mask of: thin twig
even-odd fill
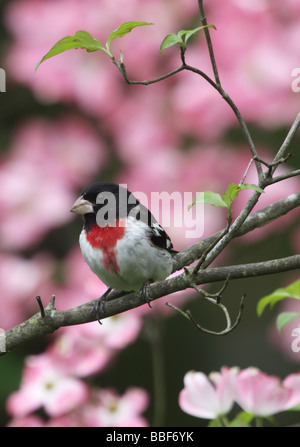
[[[279,150],[275,156],[273,162],[275,162],[276,163],[279,159],[284,158],[293,138],[295,135],[300,125],[300,113],[299,113],[296,118],[287,135]],[[273,174],[276,168],[275,166],[272,171],[272,175]]]
[[[246,138],[253,157],[258,156],[255,146],[250,133],[244,120],[237,106],[236,105],[222,87],[213,48],[212,42],[210,36],[210,31],[207,26],[207,22],[203,4],[203,0],[198,0],[198,4],[200,13],[200,20],[202,25],[205,26],[204,30],[206,41],[213,70],[216,83],[216,88],[223,98],[229,105],[235,114]],[[258,177],[262,176],[262,171],[260,163],[255,161]]]
[[[204,0],[198,0],[198,2],[200,13],[200,20],[203,27],[204,25],[204,31],[207,45],[211,62],[214,74],[215,80],[217,85],[221,87],[221,84],[217,66],[214,54],[212,42],[210,36],[209,28],[207,26],[207,22],[204,10],[203,1]]]
[[[240,182],[240,185],[243,185],[245,180],[247,176],[251,166],[254,160],[254,157],[252,157],[248,165],[242,178]]]
[[[245,295],[243,295],[241,299],[239,310],[237,317],[233,325],[232,326],[228,311],[226,307],[220,303],[214,303],[222,309],[225,314],[226,320],[226,328],[221,331],[215,331],[202,327],[195,319],[189,310],[185,312],[180,309],[167,301],[166,305],[172,308],[178,312],[187,319],[200,331],[211,335],[222,336],[226,335],[233,331],[237,326],[240,323],[244,304]]]
[[[271,179],[268,184],[270,185],[278,182],[284,180],[300,175],[300,169],[294,171],[292,171],[288,173],[280,175],[276,177]]]
[[[227,226],[223,231],[207,248],[203,253],[200,258],[193,271],[193,275],[197,274],[197,273],[203,264],[205,260],[207,255],[214,247],[223,237],[228,231],[229,227],[229,225],[227,225]]]
[[[127,84],[134,85],[149,85],[154,84],[170,77],[186,69],[182,66],[174,70],[156,78],[149,80],[140,81],[130,80],[127,75],[126,69],[124,63],[119,63],[114,57],[112,60],[119,70]]]
[[[259,159],[258,154],[254,143],[250,133],[246,124],[237,106],[225,91],[222,86],[217,84],[207,75],[202,71],[194,67],[187,64],[182,65],[187,71],[191,71],[197,74],[206,80],[214,89],[218,91],[218,92],[227,103],[230,107],[234,113],[238,121],[246,139],[249,147],[252,154],[253,158],[257,157]],[[260,163],[255,160],[257,172],[259,177],[262,175],[262,169]]]
[[[45,312],[43,304],[40,296],[36,296],[36,299],[40,309],[40,313],[42,318],[46,317],[45,316]]]
[[[205,260],[202,264],[202,268],[204,269],[210,265],[216,258],[220,253],[229,243],[238,231],[252,210],[255,206],[261,194],[259,191],[254,190],[243,209],[242,210],[239,215],[231,225],[228,231],[222,237],[218,242],[208,254]]]
[[[221,331],[214,331],[204,328],[198,323],[196,321],[189,310],[185,312],[172,305],[168,302],[167,305],[180,312],[184,316],[190,320],[197,328],[203,332],[208,333],[214,335],[225,335],[232,331],[237,325],[240,320],[243,304],[244,297],[242,298],[239,312],[238,317],[233,326],[231,323],[231,319],[228,311],[225,305],[221,303],[222,295],[226,288],[227,288],[230,277],[229,274],[226,279],[224,284],[218,292],[214,293],[207,292],[199,287],[194,281],[190,281],[190,277],[193,278],[193,274],[190,276],[185,268],[186,281],[189,286],[193,288],[208,301],[218,306],[223,312],[225,316],[226,322],[226,328]]]
[[[278,165],[284,163],[294,155],[292,153],[288,153],[283,157],[276,159],[278,160],[274,160],[271,162],[267,162],[258,157],[255,157],[255,159],[270,169],[274,167],[277,168]],[[270,174],[271,176],[271,173]]]

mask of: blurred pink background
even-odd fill
[[[16,0],[2,4],[2,32],[5,39],[1,49],[1,67],[6,70],[7,92],[3,95],[0,176],[0,292],[0,328],[8,329],[20,323],[38,310],[34,297],[40,294],[46,305],[52,293],[56,295],[56,306],[60,309],[70,308],[100,296],[105,290],[99,279],[90,272],[79,252],[78,240],[81,224],[69,211],[79,192],[92,181],[110,181],[127,184],[130,191],[154,192],[197,192],[208,190],[223,193],[231,182],[240,182],[251,157],[234,114],[222,98],[199,76],[186,71],[152,86],[128,86],[105,53],[71,50],[46,61],[34,72],[35,65],[59,39],[84,28],[104,44],[110,32],[123,22],[133,20],[153,22],[154,26],[140,27],[112,43],[111,50],[117,59],[122,51],[130,79],[143,80],[159,76],[180,66],[180,55],[177,46],[158,52],[165,34],[199,26],[198,2],[194,0],[126,0]],[[84,378],[105,372],[105,368],[113,368],[120,352],[141,337],[150,310],[141,308],[106,321],[98,328],[97,323],[78,328],[66,328],[51,336],[42,355],[37,351],[22,373],[23,355],[32,353],[29,346],[18,358],[19,377],[13,379],[7,390],[16,392],[9,399],[3,421],[12,425],[85,425],[130,424],[129,417],[122,419],[122,406],[137,402],[138,412],[126,410],[132,417],[131,424],[151,425],[151,415],[141,416],[151,402],[152,388],[142,381],[127,380],[128,386],[118,389],[119,383],[104,384],[87,385]],[[259,154],[267,161],[271,160],[299,111],[300,95],[292,91],[292,70],[300,65],[300,6],[298,0],[222,1],[204,2],[208,22],[218,29],[210,31],[222,84],[237,105],[253,133]],[[231,263],[246,259],[251,262],[297,253],[299,249],[299,212],[294,212],[266,228],[259,230],[237,242],[222,255],[222,263]],[[213,76],[203,33],[197,37],[189,40],[186,61]],[[297,177],[269,187],[259,202],[257,210],[300,189],[300,181]],[[154,318],[178,318],[183,338],[186,330],[196,344],[197,335],[171,311],[165,312],[165,300],[178,305],[190,297],[189,292],[168,297],[154,304]],[[205,206],[204,237],[226,226],[224,210]],[[185,228],[166,228],[177,250],[182,250],[197,240],[184,238]],[[55,410],[62,399],[69,399],[61,391],[61,380],[74,388],[76,396],[61,414]],[[275,289],[274,282],[257,285],[252,302]],[[289,162],[289,167],[299,167],[299,137],[292,146],[296,154]],[[40,397],[45,383],[50,380],[57,394]],[[245,203],[249,194],[242,192],[235,205],[235,215]],[[189,419],[177,410],[173,420],[188,424]],[[109,419],[104,408],[119,410],[117,419]],[[176,390],[187,367],[182,364],[177,375]],[[250,170],[246,183],[256,183],[255,170]],[[288,284],[293,274],[278,278],[281,285]],[[50,379],[43,374],[50,364],[54,372]],[[42,405],[46,418],[33,414]],[[33,385],[28,378],[33,370],[38,378]],[[195,347],[188,363],[202,352],[199,345],[199,353]],[[140,365],[141,360],[131,355],[129,362]],[[27,396],[35,393],[39,396],[33,403]],[[278,241],[264,245],[265,237]],[[246,329],[243,341],[252,335]],[[227,360],[238,362],[231,353]],[[222,366],[214,359],[216,370]],[[188,337],[182,345],[190,346]],[[133,392],[129,387],[142,387]],[[299,362],[299,355],[292,364]]]

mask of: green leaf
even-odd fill
[[[217,419],[210,420],[208,424],[208,427],[214,427],[212,428],[220,427],[224,427],[224,425],[220,419],[219,418],[215,418]]]
[[[212,28],[216,30],[216,27],[213,25],[204,25],[206,26],[201,26],[191,30],[181,30],[176,34],[172,33],[167,35],[163,40],[160,47],[160,53],[162,53],[162,50],[177,44],[182,45],[183,48],[186,48],[186,44],[191,36],[195,35],[199,31],[205,28]]]
[[[277,289],[272,293],[260,299],[257,306],[257,312],[259,316],[263,313],[264,309],[269,305],[270,305],[271,309],[277,302],[286,298],[293,298],[299,300],[300,300],[300,280],[298,280],[285,288],[281,288]]]
[[[277,329],[280,331],[282,330],[284,326],[295,318],[299,317],[300,315],[299,313],[293,312],[283,312],[278,315],[276,322]]]
[[[261,193],[264,193],[264,190],[263,190],[258,186],[254,184],[241,184],[239,185],[238,185],[240,189],[241,190],[248,189],[252,189],[257,191]]]
[[[251,421],[253,420],[254,416],[253,414],[248,413],[244,411],[239,412],[237,415],[228,425],[228,427],[250,427]]]
[[[252,184],[242,184],[238,185],[234,183],[231,183],[228,187],[225,193],[226,194],[222,194],[222,198],[227,205],[228,209],[231,209],[232,204],[235,199],[241,190],[252,189],[257,191],[261,193],[265,193],[264,192],[261,188],[256,185]]]
[[[225,193],[220,195],[211,191],[205,191],[198,195],[191,205],[188,206],[188,210],[197,203],[206,203],[214,206],[221,207],[225,207],[228,212],[228,219],[231,220],[232,216],[232,212],[231,208],[233,202],[241,190],[248,189],[254,189],[262,193],[264,192],[262,189],[255,185],[250,184],[246,184],[236,185],[235,183],[231,183],[228,187]],[[184,31],[181,31],[182,34]]]
[[[109,50],[109,47],[112,41],[113,40],[119,37],[121,37],[129,33],[132,29],[140,26],[153,25],[153,23],[146,22],[128,21],[130,22],[125,22],[121,24],[118,28],[110,33],[106,46],[107,50]]]
[[[233,183],[231,183],[228,187],[224,195],[223,193],[221,196],[223,200],[226,204],[227,208],[230,209],[234,200],[237,196],[240,191],[241,190],[239,186]]]
[[[146,25],[150,25],[153,23],[143,22],[124,22],[115,30],[110,33],[108,40],[105,47],[97,40],[92,37],[86,30],[78,31],[72,36],[67,36],[58,41],[50,50],[41,60],[36,66],[35,71],[36,71],[41,63],[50,58],[54,56],[70,49],[79,49],[77,48],[85,49],[90,52],[101,50],[105,52],[110,58],[114,58],[109,50],[110,42],[117,37],[121,37],[130,32],[134,28],[140,26]]]
[[[85,49],[89,52],[100,50],[107,52],[103,45],[99,41],[95,39],[86,31],[78,31],[72,36],[67,36],[58,41],[41,60],[36,66],[35,71],[36,71],[41,63],[50,58],[56,55],[71,49],[79,49],[77,48]]]
[[[192,30],[187,30],[184,31],[185,37],[185,43],[187,43],[187,42],[191,36],[196,35],[197,35],[197,32],[205,28],[212,28],[216,30],[216,27],[213,25],[204,25],[206,26],[201,26],[196,28]]]
[[[300,411],[300,404],[299,404],[295,405],[295,406],[288,409],[286,410],[289,411]]]
[[[192,204],[188,206],[188,210],[189,209],[194,205],[198,203],[204,203],[209,204],[213,206],[220,207],[227,207],[226,203],[223,200],[220,194],[212,192],[213,191],[204,191],[196,197]]]
[[[178,37],[178,35],[171,33],[166,36],[162,42],[160,48],[160,52],[161,54],[163,49],[164,49],[180,43],[182,43],[182,41],[180,37]]]

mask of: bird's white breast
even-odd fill
[[[93,272],[108,286],[120,291],[125,291],[140,290],[144,283],[148,280],[156,281],[165,279],[172,271],[173,264],[172,255],[166,250],[158,247],[153,244],[150,239],[151,230],[143,221],[137,221],[134,217],[129,217],[126,225],[124,236],[117,241],[113,254],[115,258],[118,268],[114,268],[108,269],[107,259],[105,259],[106,254],[99,248],[94,248],[89,244],[85,229],[80,233],[80,245],[83,256]]]

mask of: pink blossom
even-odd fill
[[[0,327],[8,329],[18,324],[25,319],[31,314],[39,311],[36,303],[35,296],[40,295],[50,297],[54,290],[52,280],[52,276],[54,272],[54,263],[52,258],[46,253],[39,252],[38,254],[29,259],[23,258],[14,254],[2,253],[0,256],[0,293],[2,298],[0,301]]]
[[[87,0],[84,6],[76,0],[44,1],[25,0],[10,2],[6,9],[5,21],[14,39],[5,58],[5,66],[16,81],[28,85],[41,98],[48,100],[74,101],[83,109],[106,118],[112,127],[114,117],[131,90],[121,89],[122,81],[116,68],[112,67],[107,56],[99,52],[91,54],[81,51],[71,51],[50,60],[41,66],[37,73],[33,72],[36,64],[55,42],[65,35],[72,34],[78,29],[86,29],[104,44],[109,32],[114,29],[122,22],[137,17],[143,17],[154,23],[156,27],[146,27],[112,43],[112,49],[117,58],[121,47],[125,55],[125,62],[130,76],[139,79],[155,77],[179,65],[179,54],[177,48],[166,49],[161,56],[158,50],[164,35],[182,28],[183,23],[192,23],[199,14],[195,0],[187,0],[184,5],[175,0],[171,3],[155,1],[145,3],[129,0],[125,10],[120,1],[98,3],[93,0]],[[211,31],[216,56],[223,85],[237,102],[245,118],[259,125],[276,126],[283,123],[290,124],[298,110],[298,97],[291,91],[291,70],[297,66],[298,55],[297,44],[299,33],[298,23],[300,11],[295,0],[290,0],[283,10],[279,1],[269,2],[239,2],[235,0],[228,0],[225,9],[213,4],[209,7],[208,21],[216,25],[217,31]],[[181,73],[170,81],[166,80],[159,88],[166,95],[156,95],[150,108],[150,115],[165,111],[163,118],[169,122],[169,128],[184,133],[210,138],[220,135],[236,122],[234,114],[218,94],[194,73]],[[190,42],[186,56],[188,61],[211,75],[211,66],[204,43],[202,32],[199,37]],[[144,87],[137,87],[141,96],[149,96]],[[258,28],[260,36],[259,43],[256,37]],[[287,111],[283,116],[280,112],[283,108]]]
[[[42,427],[46,426],[42,418],[36,415],[32,414],[27,416],[22,417],[18,417],[11,420],[9,422],[7,425],[9,427]]]
[[[172,8],[157,1],[142,5],[135,0],[129,1],[125,10],[121,1],[101,3],[91,0],[87,0],[84,5],[76,0],[44,1],[25,0],[12,3],[7,9],[6,22],[14,37],[14,41],[6,58],[5,65],[17,82],[28,84],[40,98],[47,100],[76,101],[82,109],[92,112],[97,116],[115,111],[121,101],[120,76],[117,70],[113,69],[107,56],[100,52],[90,55],[83,51],[71,51],[46,62],[34,73],[35,65],[54,43],[66,35],[72,34],[79,29],[85,29],[104,44],[110,32],[122,23],[136,17],[154,22],[163,33],[172,28],[173,23],[180,20],[185,16],[188,21],[194,8],[193,1],[182,11],[178,0],[172,2]],[[146,28],[135,31],[144,37],[143,43],[129,35],[118,42],[112,42],[112,50],[118,58],[120,46],[125,53],[129,68],[133,65],[137,76],[151,75],[151,66],[156,68],[159,46],[163,36]],[[71,10],[71,15],[65,12]],[[20,27],[15,25],[20,22]],[[138,58],[139,64],[135,64]]]
[[[86,377],[99,372],[103,370],[114,357],[116,353],[106,345],[101,335],[101,326],[96,321],[93,333],[88,337],[89,329],[82,330],[84,326],[89,327],[92,323],[84,325],[67,327],[62,329],[59,335],[49,347],[48,352],[57,366],[67,371],[68,375],[79,377]]]
[[[129,311],[127,312],[110,317],[102,321],[101,334],[101,338],[103,339],[103,343],[110,349],[122,349],[137,339],[142,327],[142,319],[133,311]],[[95,335],[99,335],[99,324],[98,322],[83,326],[83,334],[88,337],[95,337]]]
[[[184,378],[184,388],[179,395],[179,405],[183,411],[196,417],[207,419],[213,419],[230,411],[233,405],[234,396],[232,390],[232,382],[237,372],[237,368],[223,368],[220,373],[214,373],[207,377],[204,373],[200,372],[191,371],[187,373]]]
[[[2,243],[2,248],[9,249],[18,249],[27,247],[41,240],[42,237],[49,229],[67,222],[71,218],[66,210],[68,210],[73,197],[70,190],[66,186],[61,178],[55,178],[55,173],[46,173],[36,169],[33,165],[25,162],[19,159],[13,162],[10,162],[4,166],[0,178],[0,186],[3,192],[1,197],[0,206],[2,216],[0,227],[0,235]]]
[[[291,401],[292,394],[292,390],[288,387],[286,385],[289,381],[281,383],[278,377],[268,375],[253,367],[250,367],[239,372],[236,376],[234,382],[235,400],[246,412],[261,416],[268,416],[282,411],[286,409]]]
[[[287,376],[283,381],[283,386],[286,388],[291,390],[291,395],[285,407],[287,409],[289,409],[295,406],[300,404],[300,372],[296,373],[294,373]]]
[[[148,426],[148,422],[142,415],[148,405],[149,397],[145,390],[135,387],[133,388],[128,388],[123,395],[119,395],[114,389],[91,389],[89,399],[84,402],[84,405],[77,406],[64,413],[55,415],[49,414],[50,418],[45,420],[34,414],[19,417],[15,417],[9,422],[8,426],[13,427],[78,427],[82,426],[89,427],[141,427]]]
[[[0,187],[2,192],[0,202],[0,209],[3,216],[1,220],[0,231],[2,246],[8,249],[24,248],[40,240],[43,235],[49,230],[65,223],[71,219],[70,207],[74,199],[75,191],[89,180],[101,167],[105,158],[105,149],[95,132],[85,121],[72,117],[65,117],[55,124],[45,120],[35,120],[28,122],[17,129],[10,154],[3,161],[0,174]]]
[[[98,133],[87,121],[74,115],[62,115],[54,122],[44,119],[34,119],[26,122],[16,129],[15,136],[12,145],[12,158],[15,160],[23,160],[31,164],[36,168],[42,165],[47,170],[55,171],[56,176],[64,179],[67,185],[81,187],[84,182],[89,180],[92,176],[96,174],[103,165],[106,159],[106,148]]]
[[[100,323],[94,322],[78,326],[64,328],[56,339],[49,348],[48,352],[51,353],[53,360],[71,375],[79,377],[85,377],[100,372],[115,357],[119,350],[136,340],[142,326],[142,319],[138,312],[131,311],[105,319]]]
[[[85,408],[85,424],[90,427],[141,427],[148,426],[148,423],[145,418],[141,415],[147,408],[149,398],[145,390],[138,388],[128,388],[122,396],[118,395],[116,391],[112,389],[101,389],[95,392],[92,403]]]
[[[220,415],[229,413],[235,401],[245,411],[254,415],[266,417],[286,410],[300,403],[300,373],[288,375],[282,382],[278,377],[268,375],[253,367],[240,370],[236,367],[228,368],[221,368],[221,373],[211,373],[208,378],[204,373],[191,371],[186,374],[184,378],[184,388],[179,395],[179,405],[183,411],[194,416],[206,419],[214,419]]]
[[[71,376],[63,369],[56,364],[50,356],[46,354],[31,356],[27,359],[23,373],[20,389],[11,394],[7,401],[7,412],[16,418],[21,418],[38,409],[42,406],[49,416],[59,416],[84,403],[88,396],[88,388],[84,382]]]

